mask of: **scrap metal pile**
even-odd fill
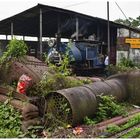
[[[56,97],[66,98],[66,100],[70,107],[71,111],[69,118],[72,118],[72,125],[74,126],[82,122],[85,116],[89,117],[94,117],[95,114],[98,107],[100,96],[109,95],[110,95],[114,96],[117,100],[121,102],[125,101],[129,101],[132,103],[136,104],[140,104],[140,95],[139,93],[140,89],[139,85],[140,81],[140,71],[131,71],[133,72],[114,75],[110,77],[106,80],[105,81],[101,81],[86,85],[77,87],[60,90],[53,92],[49,93],[46,99],[47,99],[47,109],[48,107],[47,113],[53,113],[53,115],[57,118],[61,118],[62,121],[64,121],[63,116],[63,110],[59,111],[59,106],[56,105],[59,99]],[[50,106],[51,102],[54,104]]]
[[[8,71],[8,72],[4,78],[5,79],[0,79],[6,81],[8,83],[12,82],[12,81],[16,80],[18,81],[21,75],[25,74],[31,77],[32,77],[33,82],[37,83],[38,82],[40,81],[43,75],[43,73],[47,71],[47,65],[41,61],[34,57],[30,56],[25,56],[25,57],[18,59],[20,60],[12,61],[10,63],[10,67]]]
[[[32,98],[25,96],[27,95],[20,94],[14,91],[10,91],[6,88],[0,87],[0,102],[5,102],[9,97],[10,92],[13,98],[9,100],[9,103],[22,112],[23,119],[22,128],[24,131],[28,126],[33,125],[42,124],[42,125],[46,124],[44,116],[48,114],[52,114],[55,118],[65,123],[66,122],[74,126],[81,123],[86,115],[88,117],[93,117],[98,107],[99,101],[100,96],[111,95],[115,97],[119,101],[123,101],[128,100],[136,104],[140,104],[140,93],[139,95],[140,87],[139,85],[140,81],[140,71],[132,71],[132,72],[114,75],[103,81],[94,82],[94,83],[82,86],[65,89],[51,92],[45,97],[32,97]],[[28,57],[24,59],[17,62],[13,62],[10,72],[7,78],[9,82],[15,79],[19,79],[22,74],[26,74],[32,77],[34,83],[40,82],[43,73],[47,71],[47,65],[43,63],[37,59],[33,57]]]

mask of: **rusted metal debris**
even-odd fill
[[[105,81],[101,81],[86,85],[77,87],[60,90],[54,92],[50,92],[47,96],[46,98],[47,102],[47,108],[46,113],[51,113],[57,118],[58,116],[62,122],[64,120],[62,114],[64,113],[62,110],[58,109],[60,106],[59,100],[63,99],[64,98],[66,99],[66,103],[70,105],[69,106],[71,111],[68,118],[71,118],[71,122],[73,126],[74,126],[82,122],[85,116],[89,117],[93,117],[97,110],[100,97],[101,96],[107,95],[111,95],[115,97],[118,101],[130,101],[136,104],[140,103],[140,93],[139,95],[140,89],[140,85],[139,87],[140,79],[140,71],[134,71],[132,72],[114,75],[110,77],[106,80]],[[54,104],[50,106],[51,102],[55,103]]]
[[[117,79],[112,79],[104,81],[97,82],[90,84],[82,86],[71,88],[60,90],[59,90],[55,92],[51,92],[51,93],[47,95],[46,100],[47,98],[47,113],[52,113],[57,117],[64,118],[62,117],[64,116],[60,117],[62,113],[63,114],[62,110],[58,109],[61,106],[56,104],[59,104],[59,100],[62,100],[62,98],[65,98],[67,102],[66,103],[70,105],[71,114],[68,114],[72,117],[68,116],[73,119],[72,120],[71,122],[74,126],[82,122],[85,116],[90,117],[90,118],[95,116],[93,115],[95,114],[98,107],[100,96],[105,95],[113,95],[118,101],[122,101],[126,99],[127,95],[126,94],[125,87],[123,87],[123,84],[121,80]],[[50,107],[51,102],[55,103],[54,104],[54,107],[52,104]],[[60,116],[59,115],[55,115],[58,114],[60,114]],[[58,112],[57,110],[59,110],[59,113]]]
[[[44,63],[36,58],[32,56],[25,56],[25,57],[18,59],[20,60],[15,61],[11,61],[11,65],[9,70],[6,76],[4,77],[7,79],[2,79],[8,83],[10,83],[15,80],[18,81],[20,76],[24,74],[28,75],[28,76],[32,77],[33,81],[34,82],[36,83],[40,81],[42,77],[44,72],[46,72],[48,68],[47,69],[47,64]]]
[[[108,120],[103,121],[97,124],[96,127],[101,128],[115,122],[124,118],[123,116],[119,116],[112,118]],[[140,109],[137,109],[131,112],[129,112],[129,116],[130,114],[131,116],[135,114],[140,112]]]
[[[39,115],[41,111],[42,116],[49,113],[53,114],[56,118],[63,122],[64,121],[69,123],[73,125],[74,126],[81,123],[83,120],[85,116],[90,117],[94,117],[94,113],[95,114],[98,107],[100,96],[108,95],[112,95],[113,96],[119,101],[123,101],[128,100],[136,104],[140,103],[140,93],[139,95],[140,87],[139,85],[140,81],[140,71],[132,71],[132,72],[114,75],[110,77],[106,80],[102,80],[98,79],[97,82],[82,86],[71,88],[60,90],[53,92],[51,92],[45,97],[47,102],[42,105],[43,110],[46,108],[45,112],[40,110]],[[27,58],[24,58],[19,61],[13,62],[11,67],[10,72],[7,76],[8,81],[10,82],[13,80],[18,80],[19,78],[22,74],[26,74],[32,77],[32,78],[35,83],[40,81],[42,77],[43,73],[47,71],[47,65],[43,63],[37,59],[36,58],[27,56]],[[22,101],[31,100],[26,96],[24,96],[14,92],[13,97],[15,98],[11,102],[12,105],[18,104],[17,106],[18,108],[22,108],[23,106],[20,100]],[[8,92],[6,89],[0,88],[0,98],[1,102],[4,102],[7,98]],[[34,105],[38,108],[40,106],[36,105]],[[37,115],[37,112],[33,113]],[[31,120],[31,116],[29,117]]]
[[[101,125],[99,124],[101,123],[97,124],[97,126],[99,131],[103,131],[110,125],[121,125],[126,123],[129,119],[133,118],[136,114],[140,113],[140,112],[139,108],[138,110],[133,111],[135,112],[130,113],[128,117],[119,116],[121,117],[117,120],[116,120],[113,118],[109,120],[106,121],[108,122],[104,122],[106,123]],[[107,121],[111,121],[109,122]],[[116,117],[115,116],[115,118],[116,118]],[[102,123],[103,123],[103,122],[102,121]]]

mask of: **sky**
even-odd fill
[[[9,17],[19,13],[38,4],[39,3],[47,5],[53,6],[70,10],[74,11],[88,15],[95,17],[104,18],[102,19],[107,19],[107,1],[105,0],[0,0],[0,20],[2,20]],[[135,18],[139,16],[140,16],[140,0],[115,0],[108,0],[109,2],[109,6],[110,14],[109,18],[112,22],[113,21],[120,18],[123,19],[125,19],[125,17],[122,13],[117,6],[115,2],[120,6],[127,18],[130,17]]]

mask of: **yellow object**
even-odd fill
[[[72,127],[69,123],[66,128],[72,128]]]
[[[140,38],[126,38],[125,41],[125,43],[130,43],[130,47],[133,48],[140,48]]]

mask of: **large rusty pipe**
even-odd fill
[[[127,79],[126,85],[127,95],[129,97],[129,101],[134,104],[140,105],[140,71],[133,71],[129,73]]]
[[[72,119],[71,123],[74,125],[79,124],[84,118],[85,116],[92,117],[93,117],[95,113],[98,106],[98,103],[100,95],[111,95],[115,97],[118,101],[122,101],[127,99],[126,90],[125,86],[124,81],[120,79],[116,77],[114,77],[104,81],[101,81],[86,85],[77,87],[60,90],[57,90],[59,91],[49,93],[46,98],[47,100],[47,113],[53,113],[53,115],[57,117],[59,114],[63,114],[64,117],[65,114],[60,112],[62,111],[59,109],[58,109],[60,104],[59,105],[59,101],[56,100],[62,100],[57,98],[61,98],[65,98],[67,102],[68,102],[71,109],[71,117],[68,117]],[[54,107],[52,104],[50,108],[50,102],[54,102]],[[62,117],[58,118],[63,120],[62,121],[64,120],[63,117]],[[125,76],[124,76],[126,80],[127,73]],[[56,113],[57,111],[58,110],[59,113]],[[119,74],[118,77],[121,77]],[[60,96],[58,97],[58,95],[62,95]],[[54,111],[55,109],[55,113]]]
[[[111,95],[115,97],[118,101],[121,101],[126,99],[126,91],[124,86],[123,85],[122,81],[116,78],[114,79],[107,80],[103,82],[96,82],[92,84],[86,85],[84,85],[84,87],[89,88],[92,92],[92,93],[96,95],[97,100],[98,100],[98,96],[103,95]]]
[[[43,75],[43,73],[47,72],[48,68],[46,64],[39,60],[34,57],[30,56],[26,56],[22,58],[19,58],[21,59],[14,61],[16,60],[11,60],[10,63],[10,68],[5,73],[5,70],[2,66],[1,70],[1,74],[2,72],[0,79],[2,82],[11,83],[16,80],[17,82],[21,76],[21,75],[25,74],[31,77],[32,77],[32,81],[35,83],[39,82],[41,79]]]
[[[49,93],[46,98],[47,100],[47,105],[50,102],[54,101],[54,104],[58,99],[57,100],[57,95],[61,95],[60,99],[61,98],[65,98],[67,102],[68,102],[71,109],[71,117],[69,117],[73,120],[70,122],[74,125],[78,124],[79,123],[83,120],[85,116],[92,117],[93,117],[95,113],[98,106],[99,100],[100,99],[99,97],[103,95],[111,95],[115,97],[118,101],[121,101],[128,100],[136,104],[139,104],[140,102],[140,85],[139,87],[140,79],[140,71],[132,71],[132,72],[120,74],[117,74],[110,77],[106,80],[105,81],[101,81],[86,85],[77,87],[60,90],[57,90],[59,91]],[[48,107],[47,113],[52,112],[52,110],[58,110],[58,106],[57,105],[51,105],[51,109],[50,106],[46,106]],[[62,114],[61,111],[62,110],[59,110],[59,114]],[[54,112],[53,116],[54,114],[57,118],[57,115]],[[62,116],[62,120],[63,122],[63,118]],[[56,104],[59,104],[59,100],[58,103]],[[64,112],[63,115],[65,115]]]
[[[52,113],[52,110],[58,110],[54,113],[56,117],[58,114],[62,114],[62,118],[58,118],[61,119],[64,121],[63,117],[66,115],[64,112],[61,112],[61,108],[60,107],[61,105],[57,103],[57,100],[63,100],[63,98],[65,98],[67,102],[68,100],[72,112],[70,113],[70,117],[68,116],[69,120],[70,119],[69,123],[76,124],[77,124],[77,122],[81,121],[82,118],[88,114],[88,116],[92,117],[93,116],[93,112],[95,112],[97,107],[97,102],[96,97],[92,92],[90,89],[81,86],[81,87],[76,88],[72,88],[61,90],[56,91],[58,92],[54,92],[48,95],[47,98],[47,113]],[[55,105],[50,107],[48,104],[52,104],[48,102],[56,102]],[[66,102],[64,103],[65,105],[66,103]],[[62,96],[57,96],[60,95]],[[60,99],[57,99],[58,98]]]
[[[140,70],[134,70],[136,71],[132,71],[130,72],[117,75],[114,75],[108,78],[107,81],[111,79],[113,80],[115,78],[119,79],[122,83],[124,88],[125,88],[126,94],[128,101],[134,104],[140,105]]]
[[[86,115],[87,116],[89,117],[94,116],[94,115],[98,106],[98,100],[100,95],[111,95],[115,97],[118,101],[130,100],[132,103],[136,104],[140,104],[140,85],[139,87],[140,79],[140,71],[131,71],[133,72],[129,72],[121,74],[114,75],[110,77],[106,80],[105,81],[101,81],[86,85],[72,88],[60,90],[53,92],[49,94],[47,99],[51,98],[52,95],[61,95],[61,97],[66,98],[67,101],[70,105],[71,111],[71,115],[72,121],[71,121],[73,125],[80,123]],[[56,115],[55,112],[57,112],[57,106],[51,106],[47,112],[53,110],[54,114],[55,115]],[[51,100],[46,101],[49,103],[50,101]],[[61,114],[61,110],[60,110],[59,114]],[[53,99],[52,97],[52,99],[51,102]]]

